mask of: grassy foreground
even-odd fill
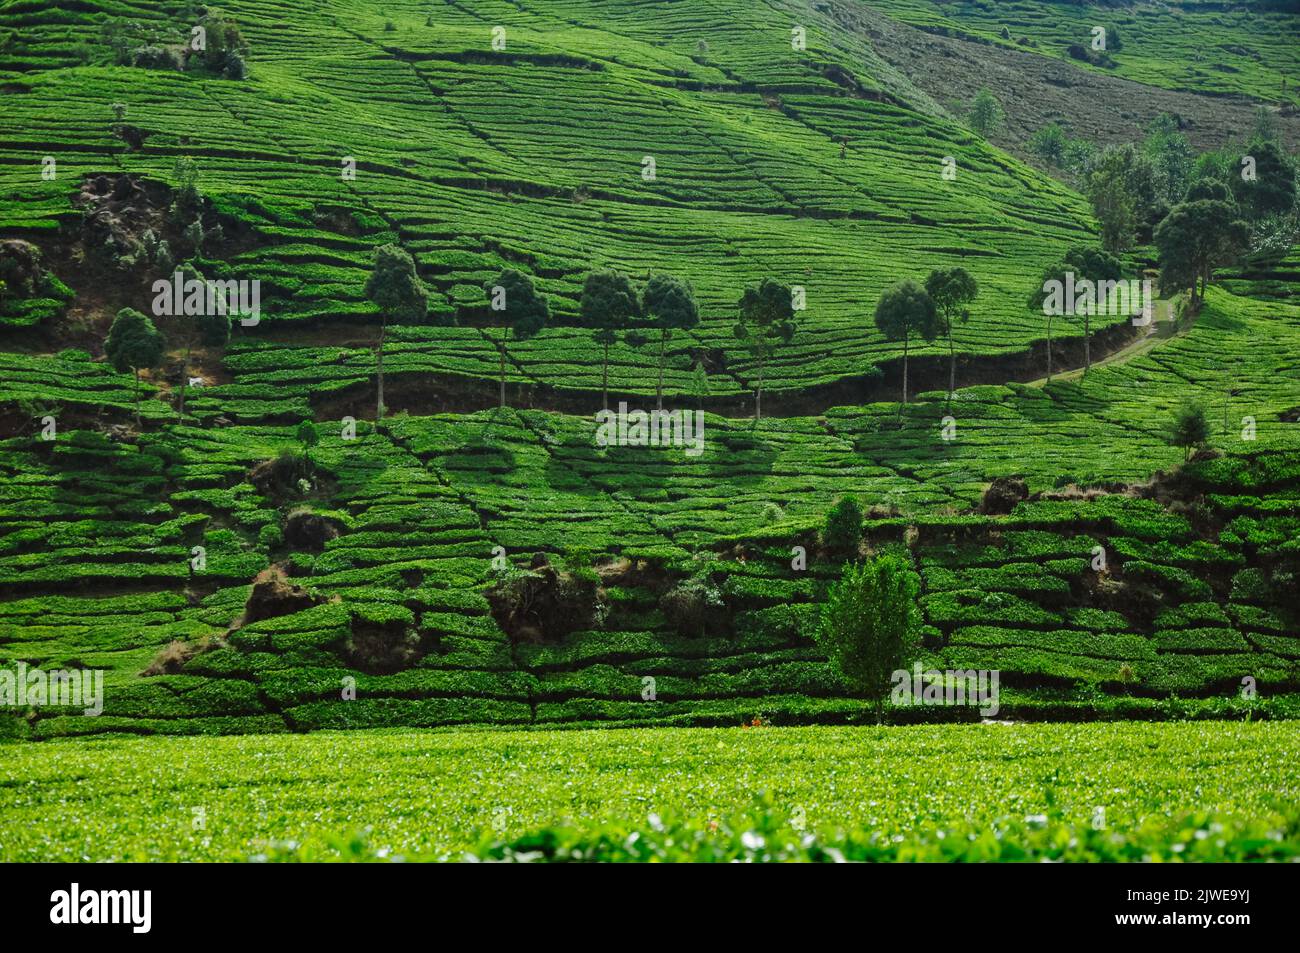
[[[1275,859],[1300,857],[1300,728],[1290,722],[921,726],[908,728],[660,729],[556,732],[486,731],[367,733],[201,738],[102,738],[7,746],[0,768],[0,861],[325,859],[482,857],[644,859],[1116,859]]]

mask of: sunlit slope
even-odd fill
[[[862,373],[901,349],[880,340],[870,317],[880,290],[900,277],[923,277],[933,267],[962,264],[977,276],[984,291],[960,346],[978,352],[1019,351],[1043,332],[1024,300],[1044,264],[1089,235],[1083,200],[944,119],[937,119],[853,37],[814,11],[732,6],[694,1],[666,4],[480,4],[439,8],[425,26],[428,6],[231,2],[252,46],[249,80],[239,82],[120,67],[71,65],[65,51],[96,36],[89,11],[36,13],[21,3],[0,10],[0,24],[24,25],[27,55],[4,64],[22,68],[0,83],[0,227],[38,234],[72,215],[66,199],[84,174],[117,169],[167,179],[178,154],[196,158],[203,188],[227,213],[254,226],[260,243],[231,262],[237,276],[262,279],[272,297],[257,336],[272,339],[295,326],[370,317],[362,291],[373,245],[395,237],[416,256],[438,313],[460,313],[469,330],[434,331],[422,348],[454,374],[491,377],[492,344],[474,327],[485,322],[483,282],[508,264],[532,273],[552,301],[556,325],[521,352],[511,377],[595,389],[599,373],[586,359],[589,333],[571,328],[583,276],[593,267],[614,266],[640,277],[659,269],[692,279],[703,305],[704,324],[673,342],[669,390],[685,391],[694,348],[723,348],[713,393],[742,391],[754,375],[730,335],[742,289],[768,276],[808,290],[802,331],[767,374],[771,387],[792,388]],[[647,354],[619,347],[610,383],[619,390],[645,390]],[[110,129],[112,102],[127,104],[127,120],[147,134],[143,147],[126,153]],[[59,179],[43,182],[36,172],[47,153],[59,158]],[[807,49],[790,46],[794,22],[806,23]],[[493,26],[505,27],[505,51],[492,50]],[[346,156],[357,162],[355,181],[340,178]],[[951,156],[956,178],[943,178],[944,159]]]
[[[922,28],[1081,63],[1068,49],[1074,44],[1093,50],[1095,26],[1107,29],[1109,65],[1086,64],[1088,68],[1153,86],[1223,95],[1244,95],[1270,102],[1296,104],[1300,95],[1295,79],[1300,71],[1300,47],[1295,40],[1300,29],[1300,7],[1282,0],[1253,0],[1227,4],[1213,0],[1181,0],[1171,3],[1142,0],[1121,4],[1028,0],[947,3],[928,0],[867,0],[867,5]]]

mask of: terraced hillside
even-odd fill
[[[757,716],[819,721],[858,717],[860,710],[810,639],[817,601],[844,558],[819,549],[815,529],[836,497],[853,493],[875,509],[866,544],[905,551],[924,579],[927,662],[961,667],[995,661],[1005,680],[1004,710],[1017,716],[1086,717],[1108,712],[1150,717],[1240,710],[1234,691],[1248,675],[1261,687],[1263,711],[1286,712],[1300,680],[1294,577],[1300,501],[1294,421],[1300,363],[1300,309],[1217,294],[1192,327],[1138,358],[1096,370],[1081,382],[965,389],[954,403],[957,439],[942,440],[943,394],[915,404],[897,425],[892,404],[836,409],[821,417],[750,424],[709,415],[706,451],[695,460],[672,448],[595,447],[590,420],[536,411],[395,418],[381,434],[363,425],[352,442],[339,422],[325,423],[306,490],[269,487],[254,468],[294,445],[292,428],[263,426],[173,427],[121,440],[81,430],[47,443],[25,435],[4,442],[3,658],[111,670],[105,715],[87,720],[47,708],[24,732],[231,731],[410,724],[626,721],[713,723]],[[501,577],[499,555],[522,567],[539,551],[563,567],[598,563],[603,624],[535,644],[502,630],[484,593]],[[1213,437],[1231,456],[1197,464],[1147,490],[1126,488],[1182,456],[1159,438],[1170,408],[1189,393],[1221,402],[1223,393],[1188,381],[1211,381],[1225,360],[1235,368],[1229,430]],[[703,575],[716,587],[732,621],[718,631],[681,635],[660,611],[670,581]],[[326,603],[240,626],[253,576],[275,561]],[[1023,473],[1034,495],[1004,517],[971,513],[992,478]],[[213,648],[158,674],[139,677],[172,641]],[[304,507],[337,527],[328,539],[297,540],[288,526]],[[401,659],[367,656],[364,645],[377,632],[401,638]],[[792,545],[810,553],[806,571],[792,570]],[[1240,439],[1239,419],[1258,421],[1254,441]],[[92,365],[64,381],[93,387]],[[345,678],[356,678],[357,700],[340,700]],[[646,675],[657,681],[653,704],[641,698]],[[1055,493],[1068,482],[1110,490]],[[201,572],[190,561],[196,544],[207,554]],[[1278,347],[1264,352],[1254,344],[1267,333]]]
[[[330,390],[372,376],[354,346],[369,347],[374,309],[362,293],[374,244],[397,237],[435,290],[434,318],[460,317],[461,327],[422,330],[391,374],[433,373],[459,388],[466,377],[494,377],[496,350],[484,329],[490,315],[482,285],[505,265],[522,265],[550,298],[556,325],[512,354],[511,381],[593,391],[600,385],[589,361],[590,331],[572,328],[583,275],[604,264],[639,275],[663,269],[694,281],[705,317],[697,332],[674,340],[666,387],[684,395],[695,359],[707,358],[714,396],[748,391],[753,363],[731,336],[743,287],[769,275],[808,289],[802,332],[769,370],[768,383],[778,391],[860,376],[902,350],[881,340],[866,310],[882,288],[919,262],[967,265],[984,287],[978,319],[962,334],[962,350],[981,353],[1019,352],[1043,333],[1023,299],[1042,267],[1087,235],[1088,213],[1079,199],[949,120],[910,107],[905,84],[858,38],[806,7],[807,50],[791,50],[791,9],[761,6],[737,29],[725,10],[687,3],[649,19],[640,3],[603,3],[597,30],[574,26],[592,16],[587,5],[497,3],[440,7],[426,26],[425,4],[387,4],[387,13],[343,3],[304,6],[291,31],[283,4],[232,3],[251,48],[246,81],[153,70],[76,65],[72,50],[97,36],[91,11],[35,14],[21,2],[0,7],[0,25],[22,36],[3,82],[6,124],[0,132],[0,229],[40,240],[61,278],[85,292],[84,271],[67,262],[58,237],[78,221],[68,197],[86,176],[115,171],[170,182],[177,155],[195,158],[202,188],[245,241],[214,269],[266,285],[263,324],[246,332],[225,367],[211,367],[219,403],[237,403],[258,385],[257,366],[240,357],[242,348],[328,342],[338,349],[310,359],[339,366],[328,378],[295,384],[300,391]],[[611,387],[644,394],[648,355],[619,344],[612,351]],[[145,288],[121,287],[83,319],[98,326],[121,304],[147,302]],[[180,7],[150,4],[119,10],[184,30]],[[121,103],[140,146],[128,149],[113,135],[112,103]],[[47,182],[34,175],[46,153],[58,160],[58,177]],[[506,29],[506,50],[492,51],[492,28]],[[345,156],[358,164],[355,181],[340,178]],[[943,179],[944,156],[955,161],[956,179]],[[656,162],[653,182],[642,178],[646,156]]]
[[[89,719],[52,705],[0,719],[0,732],[30,739],[98,732],[227,733],[389,726],[857,722],[863,710],[810,636],[827,585],[851,557],[897,551],[921,574],[925,666],[1001,670],[1003,718],[1293,716],[1300,697],[1300,622],[1295,615],[1300,529],[1300,326],[1295,249],[1231,270],[1195,315],[1176,303],[1149,339],[1120,314],[1096,321],[1092,371],[1041,384],[1043,317],[1025,304],[1045,267],[1096,232],[1083,197],[975,135],[892,63],[840,5],[671,3],[535,1],[477,3],[229,2],[251,47],[243,78],[109,64],[97,43],[107,14],[185,35],[182,4],[115,2],[54,5],[8,0],[0,8],[0,235],[39,246],[56,280],[4,316],[0,357],[0,663],[108,671],[104,715]],[[263,282],[263,320],[189,359],[198,381],[179,410],[182,323],[160,321],[171,355],[140,383],[103,359],[106,326],[121,306],[149,307],[148,270],[105,260],[85,208],[119,189],[151,214],[183,188],[175,160],[188,156],[220,232],[196,257],[204,274]],[[687,277],[699,293],[703,323],[671,341],[665,392],[672,407],[707,407],[702,452],[596,443],[601,374],[590,329],[575,326],[583,277],[599,266]],[[977,278],[982,292],[957,337],[964,386],[947,401],[943,342],[910,354],[924,393],[904,408],[892,402],[902,345],[884,341],[871,318],[879,292],[897,279],[960,263]],[[1296,57],[1278,38],[1296,16],[1270,12],[1251,22],[1194,3],[1180,8],[1193,41],[1228,18],[1251,66],[1223,85],[1115,57],[1130,81],[1280,101],[1264,85]],[[746,419],[756,366],[732,334],[742,290],[768,276],[808,290],[797,334],[766,371],[775,418]],[[364,292],[378,244],[408,249],[432,294],[429,323],[389,327],[384,360],[390,418],[373,425],[377,311]],[[553,324],[509,351],[510,408],[493,410],[498,338],[483,286],[506,266],[527,271],[552,302]],[[507,618],[494,599],[521,578],[591,593],[597,608],[587,616]],[[904,3],[870,8],[902,22],[985,35],[998,15],[981,6]],[[1166,439],[1172,413],[1189,399],[1208,407],[1214,450],[1190,461]],[[859,548],[836,553],[817,537],[829,508],[851,494],[869,510]],[[620,341],[611,350],[614,396],[653,396],[652,355]],[[683,632],[665,598],[691,579],[708,591],[718,618]],[[1046,44],[1083,21],[1023,15],[1016,26]],[[983,512],[991,482],[1023,478],[1023,492],[998,512]],[[1078,364],[1080,326],[1062,318],[1057,354]],[[1150,37],[1123,17],[1124,41],[1140,50]],[[958,716],[898,707],[893,721]],[[1152,254],[1141,247],[1124,265],[1135,275]],[[315,420],[320,444],[299,437],[302,420]],[[792,49],[792,25],[806,29],[806,49]]]

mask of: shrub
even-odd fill
[[[829,592],[815,637],[843,679],[849,686],[874,704],[877,724],[882,723],[884,701],[895,671],[904,668],[916,650],[922,614],[918,603],[919,579],[905,558],[890,554],[866,562],[845,565],[840,579]]]
[[[852,555],[856,553],[862,537],[863,516],[861,508],[855,497],[849,496],[840,499],[828,514],[823,533],[823,543],[827,549],[837,553]]]
[[[174,49],[162,46],[148,45],[133,50],[131,54],[131,66],[149,69],[170,70],[178,71],[183,69],[183,64],[180,56]]]
[[[659,608],[667,620],[680,635],[700,637],[711,631],[715,632],[726,623],[726,606],[721,590],[706,577],[698,576],[682,582],[665,593],[660,599]]]

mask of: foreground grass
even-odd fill
[[[921,726],[912,728],[662,729],[577,732],[402,732],[196,738],[90,739],[7,746],[0,769],[0,861],[307,859],[462,856],[463,851],[514,859],[572,855],[613,859],[762,857],[894,859],[956,857],[966,859],[1203,857],[1250,858],[1300,855],[1294,805],[1300,801],[1300,726],[1290,723]]]

